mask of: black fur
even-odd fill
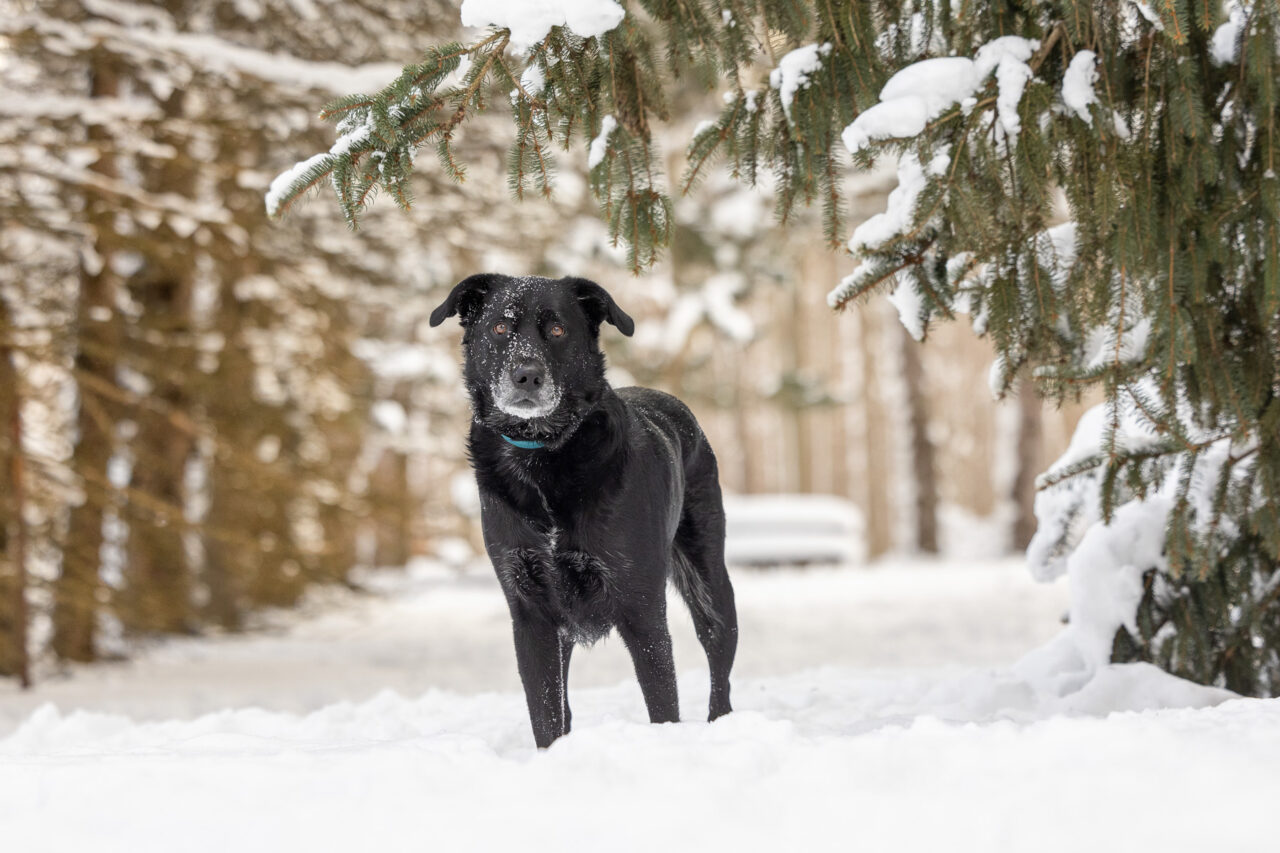
[[[574,644],[593,642],[616,628],[630,652],[652,722],[677,721],[678,703],[664,588],[673,579],[690,609],[711,669],[710,720],[730,712],[729,678],[738,639],[733,592],[723,560],[724,518],[715,455],[689,409],[672,396],[644,388],[610,389],[598,343],[599,327],[606,321],[630,336],[635,324],[600,285],[583,279],[513,278],[485,273],[463,280],[431,315],[432,326],[457,313],[464,327],[465,380],[474,411],[468,446],[480,491],[485,545],[505,594],[512,618],[518,667],[523,682],[536,744],[542,748],[569,731],[571,718],[566,693],[569,660]],[[502,437],[544,444],[531,450],[514,446]]]

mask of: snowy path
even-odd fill
[[[1032,586],[1013,562],[973,566],[919,565],[854,572],[737,574],[745,640],[735,688],[736,713],[710,726],[698,721],[706,700],[706,673],[685,616],[675,626],[684,724],[650,727],[619,643],[576,656],[571,691],[576,731],[544,753],[533,751],[498,592],[487,579],[455,586],[428,572],[384,597],[366,597],[283,630],[282,635],[167,644],[127,665],[81,672],[27,696],[0,692],[0,823],[6,848],[23,851],[632,850],[1263,850],[1280,786],[1280,701],[1239,700],[1168,678],[1146,667],[1112,667],[1070,698],[1040,695],[1007,669],[1017,654],[1054,634],[1065,591]],[[188,720],[224,704],[240,707]]]
[[[139,719],[185,718],[240,705],[305,713],[340,700],[360,701],[387,689],[412,697],[432,688],[467,693],[520,690],[505,603],[491,571],[486,566],[462,578],[423,564],[408,579],[397,573],[376,577],[371,584],[382,596],[337,595],[313,608],[314,617],[300,621],[291,613],[274,634],[166,643],[128,662],[77,669],[73,678],[47,676],[26,694],[0,679],[0,737],[43,703],[126,714]],[[1066,587],[1034,584],[1019,560],[964,564],[917,562],[857,570],[737,571],[733,572],[742,631],[734,679],[793,673],[826,665],[879,669],[1004,665],[1053,636],[1066,609]],[[574,655],[570,689],[614,685],[632,678],[630,662],[620,642],[613,638]],[[678,672],[706,672],[705,659],[683,604],[673,598],[670,610]],[[682,704],[686,717],[698,711],[688,700]]]

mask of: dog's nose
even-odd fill
[[[512,379],[514,384],[523,390],[530,391],[541,386],[545,378],[545,370],[542,365],[532,361],[528,361],[517,366],[512,373]]]

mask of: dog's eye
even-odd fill
[[[549,329],[549,334],[554,337],[558,338],[564,336],[565,330],[561,324],[552,324]]]
[[[492,327],[492,331],[496,334],[501,335],[505,335],[509,329],[508,324],[504,322],[499,322]]]

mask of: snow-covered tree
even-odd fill
[[[468,43],[433,47],[386,89],[340,98],[323,112],[338,123],[338,142],[277,178],[266,201],[277,216],[310,187],[330,183],[353,225],[379,190],[407,208],[413,201],[406,182],[418,147],[432,145],[445,174],[465,177],[454,143],[475,115],[495,103],[509,110],[515,128],[507,164],[514,193],[552,191],[556,150],[579,145],[611,235],[626,245],[636,271],[651,263],[670,238],[672,215],[654,128],[667,118],[677,80],[693,79],[723,98],[718,115],[693,132],[679,191],[690,191],[719,158],[748,184],[771,172],[781,220],[802,203],[819,202],[830,243],[843,241],[843,186],[849,171],[897,154],[899,183],[883,213],[861,224],[846,241],[860,265],[829,294],[834,309],[874,291],[888,291],[908,331],[922,339],[933,322],[966,312],[996,348],[991,387],[1002,395],[1025,368],[1043,394],[1059,400],[1100,385],[1107,399],[1041,484],[1040,529],[1028,552],[1042,577],[1070,571],[1081,590],[1101,577],[1109,593],[1080,596],[1073,612],[1076,663],[1087,668],[1110,658],[1153,660],[1175,673],[1261,695],[1280,691],[1280,177],[1277,173],[1280,9],[1268,0],[978,0],[964,4],[919,0],[752,3],[733,0],[543,3],[464,0],[462,23],[492,27]]]
[[[0,212],[6,224],[0,231],[0,466],[0,674],[21,674],[28,660],[87,660],[124,651],[120,636],[239,627],[253,607],[293,603],[310,582],[345,580],[356,562],[357,525],[376,528],[381,514],[367,502],[361,476],[377,462],[361,456],[371,433],[371,366],[354,351],[367,313],[393,303],[408,323],[430,309],[425,290],[457,279],[426,226],[394,221],[377,240],[349,240],[327,210],[273,228],[259,202],[285,139],[296,139],[316,98],[331,97],[355,79],[391,79],[415,39],[436,37],[429,2],[388,2],[369,15],[329,2],[174,0],[158,3],[93,0],[33,4],[0,0]],[[12,440],[14,416],[27,421],[22,442]]]

